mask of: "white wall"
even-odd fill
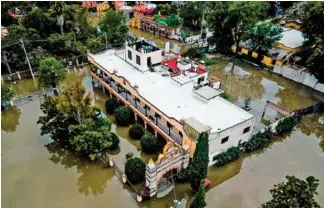
[[[239,124],[238,125],[215,134],[210,134],[209,139],[209,166],[210,166],[216,163],[216,161],[213,161],[213,157],[218,154],[224,151],[233,146],[237,146],[239,141],[241,140],[242,142],[247,141],[250,137],[253,130],[253,127],[255,122],[255,118],[250,119],[245,121]],[[228,136],[230,136],[229,137],[228,141],[222,144],[221,145],[221,140]],[[244,129],[248,127],[250,127],[250,128],[249,132],[243,134]]]
[[[194,81],[192,82],[198,83],[198,79],[201,77],[204,77],[204,81],[206,81],[208,77],[208,73],[203,73],[205,74],[201,74],[194,77],[189,78]]]
[[[161,63],[162,59],[161,49],[153,52],[147,53],[141,53],[134,49],[128,46],[126,46],[126,61],[137,68],[138,68],[142,71],[148,71],[149,69],[147,66],[147,58],[150,57],[151,57],[151,62],[152,64],[156,64]],[[136,62],[136,58],[137,54],[139,56],[141,60],[139,66]],[[129,49],[132,53],[132,58],[131,61],[128,57],[128,53]]]

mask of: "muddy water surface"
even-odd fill
[[[154,199],[138,205],[129,193],[128,189],[122,185],[111,169],[105,169],[99,164],[90,162],[54,145],[50,145],[51,141],[49,137],[40,135],[40,126],[35,123],[41,114],[39,101],[35,100],[26,104],[7,112],[2,112],[2,206],[7,207],[28,207],[32,208],[55,207],[144,207],[170,207],[174,198],[187,200],[191,200],[192,194],[189,184],[176,184],[175,191],[160,199]],[[221,168],[211,167],[208,173],[208,177],[213,183],[207,188],[206,199],[209,207],[256,207],[270,198],[269,191],[273,185],[284,180],[285,175],[289,174],[304,178],[309,175],[313,175],[321,180],[319,191],[318,201],[324,206],[324,154],[323,150],[324,132],[323,126],[318,123],[319,118],[324,114],[305,117],[295,131],[286,137],[276,140],[269,148],[243,157]],[[272,98],[277,98],[276,102],[285,107],[292,109],[315,102],[317,98],[310,93],[300,93],[301,89],[284,81],[280,78],[274,78],[264,72],[258,72],[255,79],[250,82],[264,86],[262,93],[256,92],[252,104],[258,100],[263,102]],[[120,128],[113,125],[113,130],[121,137],[120,148],[113,153],[118,166],[123,166],[126,153],[132,152],[147,161],[151,157],[156,157],[156,155],[147,155],[141,152],[139,142],[129,139],[127,127]],[[107,97],[101,90],[92,88],[91,78],[84,74],[71,73],[62,85],[72,84],[77,79],[82,79],[89,92],[94,92],[95,104],[101,108]],[[31,79],[18,82],[16,86],[17,92],[32,91],[32,87],[26,87],[34,84]],[[243,93],[234,94],[229,93],[231,100],[240,104],[240,100],[245,98]],[[281,89],[288,89],[292,96],[278,95]],[[222,69],[215,68],[215,73],[219,71],[219,76],[227,76],[221,74]],[[109,117],[113,122],[113,117]]]

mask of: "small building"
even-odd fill
[[[283,36],[280,41],[279,40],[276,44],[276,48],[277,47],[290,52],[297,52],[301,50],[303,45],[305,41],[305,39],[303,36],[302,32],[298,30],[286,27],[282,27],[283,31]]]

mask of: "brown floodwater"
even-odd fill
[[[35,123],[41,114],[39,100],[35,100],[8,111],[2,112],[1,125],[2,143],[2,207],[31,207],[35,208],[52,207],[145,207],[152,208],[159,207],[166,208],[171,206],[175,197],[184,202],[192,199],[192,193],[189,185],[176,183],[174,192],[170,192],[167,196],[137,204],[130,194],[131,190],[120,182],[111,168],[105,169],[98,163],[91,162],[57,146],[52,144],[49,136],[40,136],[40,126]],[[208,177],[212,182],[206,190],[206,200],[209,207],[256,207],[270,198],[269,190],[276,184],[284,180],[287,173],[303,178],[311,174],[320,180],[319,194],[316,198],[324,206],[324,127],[317,121],[323,114],[305,116],[294,132],[284,138],[276,139],[269,148],[245,155],[239,159],[223,167],[210,167],[208,173]],[[302,93],[300,87],[291,83],[284,79],[262,71],[253,73],[255,80],[250,80],[252,84],[246,84],[241,80],[232,81],[232,85],[237,89],[229,93],[231,101],[237,104],[248,95],[244,90],[256,90],[252,93],[251,106],[257,105],[252,102],[265,102],[269,100],[289,109],[296,109],[316,102],[317,98],[314,92]],[[148,155],[141,152],[139,141],[131,140],[128,136],[128,127],[117,127],[113,124],[112,129],[120,136],[120,148],[111,153],[118,167],[123,169],[126,153],[131,152],[147,161],[151,157],[155,159],[157,155]],[[92,87],[91,78],[85,73],[77,73],[71,72],[61,86],[71,85],[76,79],[81,79],[89,92],[93,93],[96,106],[103,108],[107,96],[99,89]],[[36,91],[32,80],[22,80],[13,85],[16,92],[20,94]],[[211,68],[221,77],[226,75],[221,74],[224,68],[220,66],[221,62]],[[261,85],[264,90],[259,90],[251,89],[255,85]],[[287,93],[279,93],[286,88]],[[113,121],[113,116],[108,116]],[[249,72],[253,69],[245,69]]]

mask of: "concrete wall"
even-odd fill
[[[211,133],[209,137],[209,167],[217,162],[213,161],[213,157],[218,154],[233,146],[237,146],[240,140],[243,142],[243,141],[247,141],[250,137],[252,133],[254,124],[255,122],[255,118],[252,118],[241,123],[232,128],[227,129],[218,133]],[[227,136],[229,137],[227,142],[221,144],[221,140]],[[243,134],[244,129],[248,127],[250,127],[250,131]]]
[[[208,73],[203,73],[205,74],[201,74],[194,77],[189,78],[194,81],[192,82],[198,83],[198,79],[201,77],[204,77],[204,81],[206,81],[208,77]]]
[[[162,62],[162,57],[161,50],[153,51],[155,52],[145,53],[141,53],[132,48],[128,46],[126,46],[126,61],[135,67],[140,69],[142,71],[148,71],[149,69],[147,65],[147,58],[150,57],[151,57],[151,63],[153,64],[157,64]],[[139,56],[141,61],[139,66],[136,62],[136,56]],[[132,53],[132,59],[129,59],[128,56],[128,51],[131,51]]]

